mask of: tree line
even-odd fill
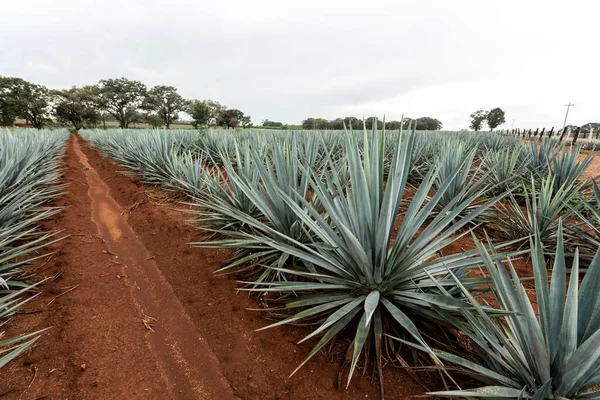
[[[340,130],[346,128],[363,128],[363,118],[346,117],[344,118],[337,118],[333,120],[329,120],[322,118],[309,118],[302,121],[302,129],[316,129],[318,130],[329,129]],[[389,130],[408,129],[410,125],[418,130],[439,130],[443,127],[442,122],[437,119],[429,117],[423,117],[415,119],[405,117],[402,121],[385,121],[385,129]],[[376,117],[364,119],[364,123],[367,129],[373,129],[373,124],[377,123],[377,129],[383,129],[383,121]]]
[[[0,77],[0,126],[12,126],[17,118],[24,119],[27,124],[39,129],[55,122],[72,127],[77,130],[87,127],[95,127],[102,124],[106,127],[106,121],[111,118],[117,121],[121,128],[128,128],[134,123],[145,122],[154,127],[164,126],[168,129],[175,122],[179,120],[182,113],[188,114],[191,118],[194,127],[213,125],[231,128],[252,126],[251,118],[238,109],[230,109],[216,101],[210,100],[184,99],[173,86],[160,85],[149,88],[142,82],[125,78],[107,79],[100,80],[98,84],[59,90],[51,90],[43,86],[15,77]]]

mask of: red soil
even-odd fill
[[[49,247],[57,253],[43,261],[47,277],[61,272],[59,277],[46,285],[42,294],[27,305],[24,310],[31,313],[20,316],[10,324],[8,336],[52,326],[33,348],[3,369],[0,391],[8,399],[155,399],[178,398],[221,399],[237,397],[243,399],[343,399],[378,398],[380,389],[367,378],[355,376],[349,390],[337,390],[338,375],[347,343],[335,344],[340,351],[319,354],[292,378],[287,377],[310,351],[312,343],[296,345],[308,331],[299,327],[282,327],[259,332],[254,331],[269,323],[258,313],[247,308],[259,308],[259,304],[242,293],[235,293],[237,285],[231,278],[215,276],[212,272],[224,265],[230,255],[226,251],[192,248],[187,243],[195,240],[196,229],[186,222],[188,215],[152,200],[154,191],[144,189],[74,135],[68,145],[64,180],[70,184],[68,191],[56,204],[68,207],[47,225],[46,229],[64,229],[70,237]],[[387,367],[384,371],[387,399],[403,399],[423,391],[404,371]]]

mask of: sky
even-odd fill
[[[126,1],[104,0],[0,0],[0,75],[18,77],[56,89],[96,83],[101,79],[122,77],[139,80],[148,85],[173,85],[186,98],[211,99],[249,114],[256,125],[265,119],[294,124],[311,117],[380,116],[390,120],[426,116],[438,118],[448,130],[467,129],[472,111],[501,107],[506,113],[506,122],[501,128],[562,127],[567,102],[576,104],[570,110],[568,124],[580,125],[589,122],[600,122],[600,48],[600,1],[473,0],[344,0],[217,0]]]

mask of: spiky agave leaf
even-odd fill
[[[543,254],[544,248],[539,236],[531,239],[531,252],[536,294],[537,311],[533,306],[513,266],[509,263],[510,274],[502,263],[491,259],[487,251],[480,247],[481,253],[493,284],[492,289],[498,307],[511,313],[495,320],[473,299],[474,311],[462,309],[464,320],[460,320],[447,314],[447,320],[469,337],[480,357],[473,359],[434,350],[437,356],[463,368],[487,386],[473,389],[430,393],[438,396],[484,398],[488,397],[546,399],[556,398],[573,399],[598,398],[600,392],[591,392],[600,382],[600,247],[585,275],[579,288],[579,270],[577,252],[572,264],[570,280],[568,279],[561,225],[559,224],[558,239],[550,283],[548,284],[547,264]]]
[[[34,297],[24,298],[25,294],[41,283],[31,284],[24,280],[21,266],[45,255],[37,252],[42,248],[61,239],[55,237],[59,232],[42,232],[39,227],[39,222],[59,212],[60,207],[47,207],[47,202],[58,196],[65,186],[56,183],[59,177],[60,157],[64,151],[68,131],[39,131],[34,132],[20,131],[10,134],[0,132],[0,328],[24,304]],[[0,368],[20,354],[37,340],[42,330],[19,337],[0,340]]]
[[[526,182],[522,179],[526,174],[526,168],[527,162],[523,157],[527,157],[520,146],[493,151],[489,151],[483,160],[483,165],[489,173],[488,178],[498,191],[503,192],[511,191]]]
[[[560,151],[554,153],[549,161],[549,169],[554,178],[554,190],[556,191],[561,187],[570,185],[575,186],[576,182],[581,179],[582,176],[590,165],[594,158],[594,153],[590,152],[581,161],[579,158],[581,150],[581,146],[579,145],[568,150],[562,146]]]
[[[458,140],[449,140],[443,147],[437,165],[437,175],[432,188],[432,193],[436,193],[438,189],[448,182],[450,182],[436,205],[434,211],[438,213],[446,209],[448,205],[452,203],[460,207],[466,201],[471,201],[466,208],[465,206],[456,218],[461,218],[470,214],[475,209],[484,202],[483,198],[490,189],[488,175],[489,177],[490,171],[484,172],[481,165],[474,167],[474,160],[478,150],[476,145],[471,148],[466,147],[465,143]],[[480,222],[478,217],[473,223]],[[502,196],[509,194],[505,191]],[[450,211],[453,211],[450,206]]]
[[[511,239],[527,238],[537,232],[542,243],[552,246],[555,242],[558,224],[560,218],[566,219],[573,214],[568,203],[575,198],[585,183],[567,182],[557,190],[554,189],[554,177],[550,175],[541,179],[541,187],[539,191],[533,190],[535,178],[531,177],[531,188],[523,187],[525,203],[525,211],[515,198],[511,195],[509,205],[497,204],[498,213],[497,224],[503,232],[505,236]]]
[[[325,321],[303,340],[322,336],[299,369],[345,327],[355,331],[349,380],[365,347],[374,345],[377,358],[381,357],[382,318],[405,330],[423,346],[427,346],[409,315],[413,313],[431,318],[433,306],[455,311],[466,305],[461,300],[439,295],[432,278],[478,264],[475,251],[438,258],[436,253],[454,240],[452,236],[488,208],[493,201],[479,207],[458,222],[452,221],[471,203],[451,204],[434,218],[429,218],[451,182],[440,186],[436,194],[426,203],[427,194],[436,178],[436,170],[430,171],[414,194],[400,224],[398,233],[394,235],[394,227],[407,182],[414,142],[414,133],[403,136],[392,161],[388,178],[384,181],[384,164],[385,132],[373,132],[369,135],[365,128],[362,154],[355,133],[351,131],[346,133],[347,162],[350,173],[350,188],[343,187],[332,173],[333,168],[325,168],[323,176],[313,172],[311,183],[315,198],[322,204],[324,215],[312,202],[278,189],[279,196],[288,204],[307,231],[312,243],[303,243],[273,228],[269,235],[256,237],[265,245],[303,261],[292,269],[267,267],[297,277],[294,281],[274,282],[249,282],[259,287],[250,290],[294,294],[301,296],[288,302],[286,308],[296,314],[271,326],[310,320],[317,317]],[[445,280],[441,285],[456,288],[454,281]]]
[[[246,224],[237,217],[238,214],[245,215],[255,218],[260,218],[260,212],[254,203],[244,192],[238,182],[242,182],[251,187],[259,187],[259,171],[254,166],[250,152],[250,148],[247,142],[234,143],[234,154],[226,154],[222,153],[219,157],[222,167],[203,173],[204,187],[201,192],[193,193],[193,202],[187,204],[192,208],[188,212],[195,216],[195,222],[204,227],[208,227],[212,231],[227,235],[227,232],[238,232],[246,229]]]
[[[235,204],[225,204],[221,201],[207,200],[203,203],[206,207],[237,221],[237,226],[242,225],[249,228],[243,230],[231,229],[231,223],[225,228],[210,230],[224,235],[226,239],[209,242],[196,242],[191,244],[206,247],[211,246],[234,248],[238,250],[234,261],[219,271],[225,271],[233,269],[249,271],[258,274],[258,281],[265,281],[286,279],[281,271],[264,267],[264,264],[279,267],[295,264],[294,257],[265,245],[262,236],[280,240],[279,236],[273,234],[273,230],[302,243],[310,244],[312,240],[310,233],[288,203],[281,196],[281,191],[289,197],[296,196],[303,200],[310,198],[310,174],[302,171],[318,171],[322,168],[318,163],[320,151],[320,142],[315,138],[309,139],[301,149],[295,135],[289,141],[273,148],[271,156],[263,157],[246,146],[247,157],[252,157],[250,167],[258,173],[250,180],[248,174],[240,175],[239,171],[234,171],[232,166],[224,162],[227,178],[249,201],[258,212],[258,216],[250,214]],[[296,205],[301,204],[301,200],[294,200]]]
[[[593,194],[588,200],[584,196],[583,205],[584,209],[572,205],[571,209],[579,218],[584,223],[581,225],[567,226],[573,234],[577,242],[586,254],[585,255],[593,254],[594,250],[600,246],[600,188],[596,182],[592,180]]]

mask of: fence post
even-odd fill
[[[581,127],[578,127],[575,131],[573,138],[572,145],[576,145],[575,144],[579,136],[581,129]]]
[[[566,132],[567,132],[567,128],[565,126],[562,130],[561,135],[559,139],[559,143],[562,143],[562,141],[564,137]]]

